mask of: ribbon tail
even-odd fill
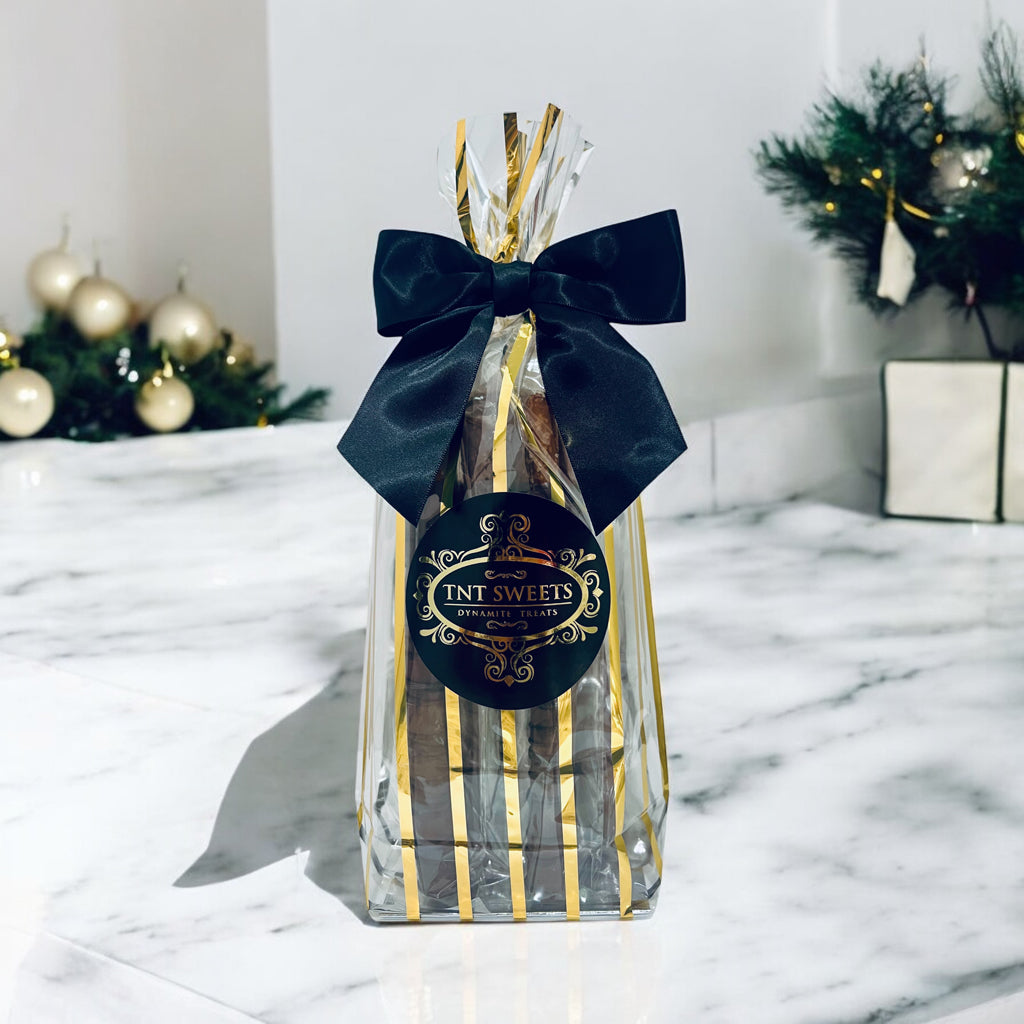
[[[546,394],[578,481],[595,533],[600,533],[639,496],[643,489],[686,449],[686,444],[654,369],[647,359],[600,317],[551,307],[535,310],[538,322],[538,350]]]
[[[433,484],[461,422],[494,320],[492,305],[456,310],[406,332],[371,384],[337,449],[361,476],[398,512],[413,524],[419,520]]]

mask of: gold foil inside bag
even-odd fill
[[[409,523],[378,498],[373,548],[357,797],[369,913],[379,921],[626,917],[652,912],[660,885],[668,777],[643,522],[638,500],[597,538],[608,568],[608,627],[598,654],[583,677],[558,697],[536,707],[511,710],[478,705],[447,688],[426,668],[411,640],[404,595],[414,550],[437,519],[471,497],[498,492],[529,494],[559,505],[591,528],[570,455],[545,397],[531,315],[496,318],[461,425],[418,524]],[[513,115],[461,123],[440,151],[441,189],[455,211],[467,244],[495,261],[531,260],[550,242],[555,222],[577,181],[590,149],[574,123],[551,106],[539,121],[522,123]]]

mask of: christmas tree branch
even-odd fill
[[[980,303],[976,302],[969,309],[977,318],[983,334],[985,345],[991,359],[1000,361],[1008,358],[1009,354],[996,346],[988,320]]]
[[[1017,39],[1005,23],[1001,23],[987,38],[982,45],[982,63],[979,75],[984,90],[1005,120],[1011,122],[1018,116],[1024,113],[1024,90],[1019,69],[1020,65],[1020,49]]]

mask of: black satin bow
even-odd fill
[[[346,459],[404,518],[416,523],[462,418],[495,316],[534,311],[538,354],[548,403],[558,424],[595,531],[600,532],[639,495],[645,486],[687,448],[653,368],[609,323],[648,324],[680,321],[685,318],[685,285],[681,237],[675,211],[664,211],[575,236],[550,246],[532,263],[496,264],[454,240],[428,233],[388,230],[380,233],[373,271],[379,333],[402,338],[380,370],[338,447]]]

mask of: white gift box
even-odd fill
[[[885,478],[882,507],[885,515],[992,522],[1024,518],[1024,368],[999,362],[955,360],[897,360],[884,365],[882,375],[886,427]]]

